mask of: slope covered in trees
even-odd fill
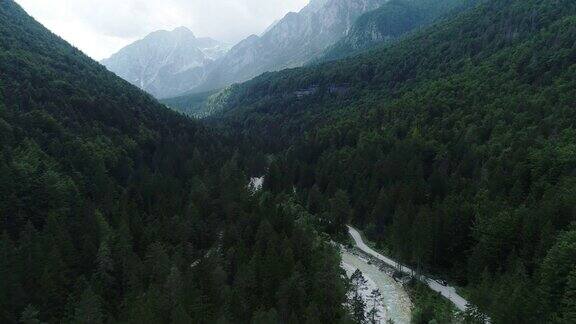
[[[218,101],[228,89],[218,90],[194,94],[189,94],[173,98],[161,99],[159,101],[171,109],[189,116],[197,118],[202,118],[207,117],[218,111]]]
[[[366,13],[358,18],[346,36],[328,49],[321,59],[323,61],[339,59],[359,53],[377,45],[384,45],[396,41],[401,37],[420,28],[431,24],[438,19],[452,17],[478,3],[478,0],[390,0],[377,9]]]
[[[1,0],[0,9],[0,323],[102,323],[107,322],[152,323],[276,322],[338,322],[346,318],[342,306],[345,294],[339,271],[337,254],[319,239],[307,223],[308,215],[293,204],[281,204],[265,194],[255,195],[247,190],[246,172],[262,171],[258,154],[247,154],[249,146],[240,138],[212,131],[163,107],[149,96],[110,73],[37,23],[11,0]]]
[[[266,188],[274,192],[290,191],[294,186],[321,228],[330,233],[341,231],[345,222],[350,221],[360,226],[385,249],[421,270],[448,274],[455,281],[469,288],[471,299],[497,323],[546,322],[570,323],[574,313],[573,291],[574,249],[576,142],[576,92],[576,2],[567,0],[490,0],[472,10],[417,33],[393,45],[350,59],[306,68],[266,74],[244,84],[235,86],[224,96],[220,120],[248,135],[279,157],[271,166]]]

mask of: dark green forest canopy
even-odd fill
[[[576,196],[576,2],[565,0],[491,0],[450,20],[442,21],[399,42],[350,59],[310,67],[265,74],[246,83],[234,86],[222,97],[222,113],[211,121],[228,124],[280,156],[271,166],[266,188],[277,193],[295,187],[320,226],[330,233],[341,231],[347,219],[364,228],[369,236],[400,259],[426,271],[443,273],[469,288],[471,300],[499,323],[548,322],[571,323],[574,318],[573,272],[576,266],[573,255]],[[339,210],[349,202],[350,210],[343,215]]]
[[[0,0],[0,322],[204,322],[345,322],[343,307],[345,291],[335,252],[318,238],[310,224],[330,234],[340,235],[351,221],[392,255],[424,271],[444,274],[466,287],[471,299],[497,323],[573,323],[576,319],[576,111],[576,3],[571,0],[487,0],[477,8],[424,29],[394,44],[346,60],[268,74],[207,97],[221,114],[201,124],[174,113],[98,65],[35,22],[10,0]],[[246,176],[263,171],[263,153],[275,153],[262,194],[253,195],[246,190]],[[299,201],[290,200],[295,187]]]
[[[0,322],[102,323],[107,322],[195,323],[268,321],[299,322],[338,322],[346,317],[342,305],[345,293],[335,251],[318,238],[308,222],[309,215],[287,199],[253,194],[247,190],[247,175],[263,171],[261,155],[255,154],[242,138],[210,129],[169,110],[141,91],[121,80],[38,24],[11,0],[0,0]]]
[[[225,90],[215,90],[207,92],[183,95],[182,96],[159,100],[164,104],[174,110],[189,116],[197,118],[201,118],[206,117],[218,110],[218,102],[216,100],[222,97],[223,91],[227,91]]]

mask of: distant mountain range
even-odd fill
[[[107,59],[101,61],[108,69],[124,79],[155,96],[160,98],[165,97],[175,96],[196,86],[203,80],[207,65],[222,57],[231,48],[225,44],[210,38],[197,38],[187,27],[181,27],[170,31],[157,31],[150,34],[143,39],[129,45]]]
[[[364,13],[376,9],[388,0],[313,0],[298,13],[291,12],[279,21],[274,23],[265,33],[260,36],[253,35],[242,41],[231,49],[227,54],[212,65],[203,82],[193,90],[198,92],[221,88],[231,84],[248,80],[265,72],[301,66],[319,56],[329,47],[346,35],[358,17]]]
[[[388,46],[409,34],[437,22],[455,16],[483,0],[390,0],[373,10],[367,11],[355,19],[351,27],[346,29],[345,36],[341,37],[333,44],[322,50],[320,55],[310,53],[295,65],[315,65],[320,63],[357,55],[377,46]],[[263,63],[263,59],[257,55],[259,50],[253,50],[255,60],[250,64],[241,64],[247,60],[238,59],[234,64],[231,57],[247,57],[246,52],[250,51],[265,38],[251,37],[243,46],[237,45],[226,55],[220,60],[216,61],[213,65],[220,65],[220,74],[216,68],[211,68],[208,78],[214,77],[203,82],[202,86],[196,88],[196,91],[172,98],[163,98],[162,102],[177,111],[199,118],[205,117],[215,113],[224,107],[222,103],[224,98],[231,93],[227,87],[224,91],[213,91],[233,82],[231,78],[225,82],[221,79],[215,83],[210,83],[218,80],[217,76],[224,76],[240,78],[239,74],[231,74],[234,68],[245,67],[246,78],[257,70],[261,72],[276,69],[269,66],[254,69],[257,64]],[[314,1],[307,7],[302,10],[301,14],[326,10],[329,4],[342,3],[347,1]],[[269,30],[274,30],[280,22],[276,22]],[[298,57],[297,53],[292,55],[293,58]],[[297,49],[298,45],[294,44],[293,48]],[[279,54],[274,58],[281,58]],[[273,37],[269,33],[267,37]],[[237,50],[241,55],[236,54]],[[230,65],[224,68],[226,64]]]
[[[158,98],[165,99],[212,92],[216,89],[222,89],[232,84],[247,81],[263,73],[302,66],[308,63],[314,63],[346,57],[363,51],[376,45],[396,40],[407,33],[432,23],[440,18],[461,11],[478,2],[478,0],[312,0],[309,4],[297,13],[292,12],[269,26],[260,36],[252,35],[231,47],[210,38],[196,38],[188,28],[181,27],[171,31],[158,31],[126,47],[101,63],[116,74]],[[169,100],[177,105],[176,109],[197,115],[197,107],[188,107],[189,99]],[[207,114],[203,110],[198,116]]]
[[[324,51],[347,34],[358,17],[365,13],[378,8],[388,0],[311,0],[311,2],[298,13],[292,12],[274,23],[259,36],[251,35],[231,48],[214,40],[202,38],[195,38],[192,32],[184,28],[179,28],[171,32],[161,31],[150,34],[145,38],[128,46],[101,63],[121,77],[147,91],[158,98],[174,97],[185,93],[209,91],[248,80],[265,72],[301,66],[322,55]]]

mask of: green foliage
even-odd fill
[[[570,323],[576,321],[576,268],[570,272],[562,302],[562,312],[560,316],[565,323]]]
[[[283,199],[276,200],[265,194],[255,195],[248,190],[247,175],[261,174],[265,167],[263,154],[254,154],[252,143],[225,130],[214,131],[167,109],[148,96],[115,76],[39,25],[11,0],[0,1],[0,186],[0,323],[114,323],[238,323],[252,320],[306,322],[339,322],[345,315],[342,305],[345,293],[337,251],[321,240],[307,223],[308,215],[295,205],[282,206]],[[259,315],[262,309],[268,310],[265,317]]]
[[[571,231],[561,234],[554,245],[547,254],[541,268],[541,282],[542,292],[545,302],[543,309],[548,312],[556,311],[555,320],[559,322],[571,322],[568,320],[573,314],[573,301],[570,300],[574,292],[574,270],[576,266],[576,229]]]
[[[210,115],[218,110],[217,106],[218,98],[222,97],[225,94],[226,90],[221,91],[211,91],[197,94],[183,95],[178,97],[159,100],[167,106],[186,115],[197,118],[202,118]]]
[[[409,289],[410,296],[414,306],[412,313],[412,323],[416,324],[433,323],[451,323],[456,322],[455,312],[452,304],[436,293],[432,291],[426,286],[418,282]]]
[[[478,3],[478,0],[393,0],[385,3],[377,9],[366,13],[358,18],[348,34],[341,40],[327,50],[321,60],[325,61],[345,58],[362,52],[375,46],[389,45],[409,33],[429,25],[442,18],[453,16]]]
[[[10,0],[0,2],[0,262],[0,322],[238,322],[335,323],[345,321],[345,289],[336,251],[317,236],[311,225],[340,236],[348,222],[370,229],[369,233],[398,258],[424,272],[441,272],[469,288],[471,300],[496,323],[533,322],[570,323],[574,317],[574,229],[576,197],[575,91],[576,85],[576,2],[567,0],[488,0],[475,9],[415,33],[393,44],[347,60],[264,75],[210,97],[220,116],[214,131],[169,111],[41,27]],[[415,322],[449,322],[452,318],[444,301],[423,292],[415,313]],[[264,153],[276,153],[261,195],[248,192],[246,176],[263,172]],[[295,196],[309,209],[309,213],[288,197]]]
[[[525,322],[550,322],[563,320],[566,290],[570,287],[569,275],[573,268],[570,234],[558,235],[575,223],[576,188],[574,148],[576,67],[576,3],[572,1],[518,0],[489,0],[462,14],[415,33],[393,44],[350,59],[303,68],[265,74],[244,84],[232,87],[220,116],[221,123],[253,138],[255,142],[269,152],[278,153],[277,165],[270,169],[276,192],[296,191],[314,215],[313,219],[324,230],[341,218],[334,199],[336,193],[343,190],[348,196],[352,222],[369,230],[369,234],[398,258],[424,272],[437,272],[450,277],[455,283],[468,286],[473,302],[496,323]],[[302,89],[311,91],[302,97]]]
[[[38,316],[39,316],[38,312],[33,305],[28,305],[23,312],[21,317],[20,318],[20,322],[21,322],[25,324],[39,324],[42,323],[38,320]]]

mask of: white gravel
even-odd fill
[[[439,293],[454,304],[460,311],[465,311],[467,308],[468,302],[457,293],[454,287],[442,285],[436,281],[427,277],[423,277],[421,281],[429,286],[433,290]],[[348,226],[349,232],[359,249],[373,256],[391,266],[396,267],[397,262],[380,254],[365,244],[359,232],[352,227]],[[405,266],[401,266],[400,270],[407,274],[411,274],[415,271]]]
[[[411,317],[411,309],[412,305],[408,295],[404,288],[386,273],[379,270],[376,266],[368,264],[366,260],[350,253],[343,249],[341,250],[342,262],[341,266],[346,272],[349,278],[358,268],[363,274],[367,283],[360,292],[366,304],[366,314],[372,309],[373,304],[369,297],[373,289],[378,289],[382,295],[376,306],[378,313],[378,323],[386,323],[387,319],[391,319],[397,324],[406,324],[410,323]]]
[[[254,192],[258,191],[262,189],[264,180],[264,176],[260,177],[255,177],[250,179],[249,188]]]

